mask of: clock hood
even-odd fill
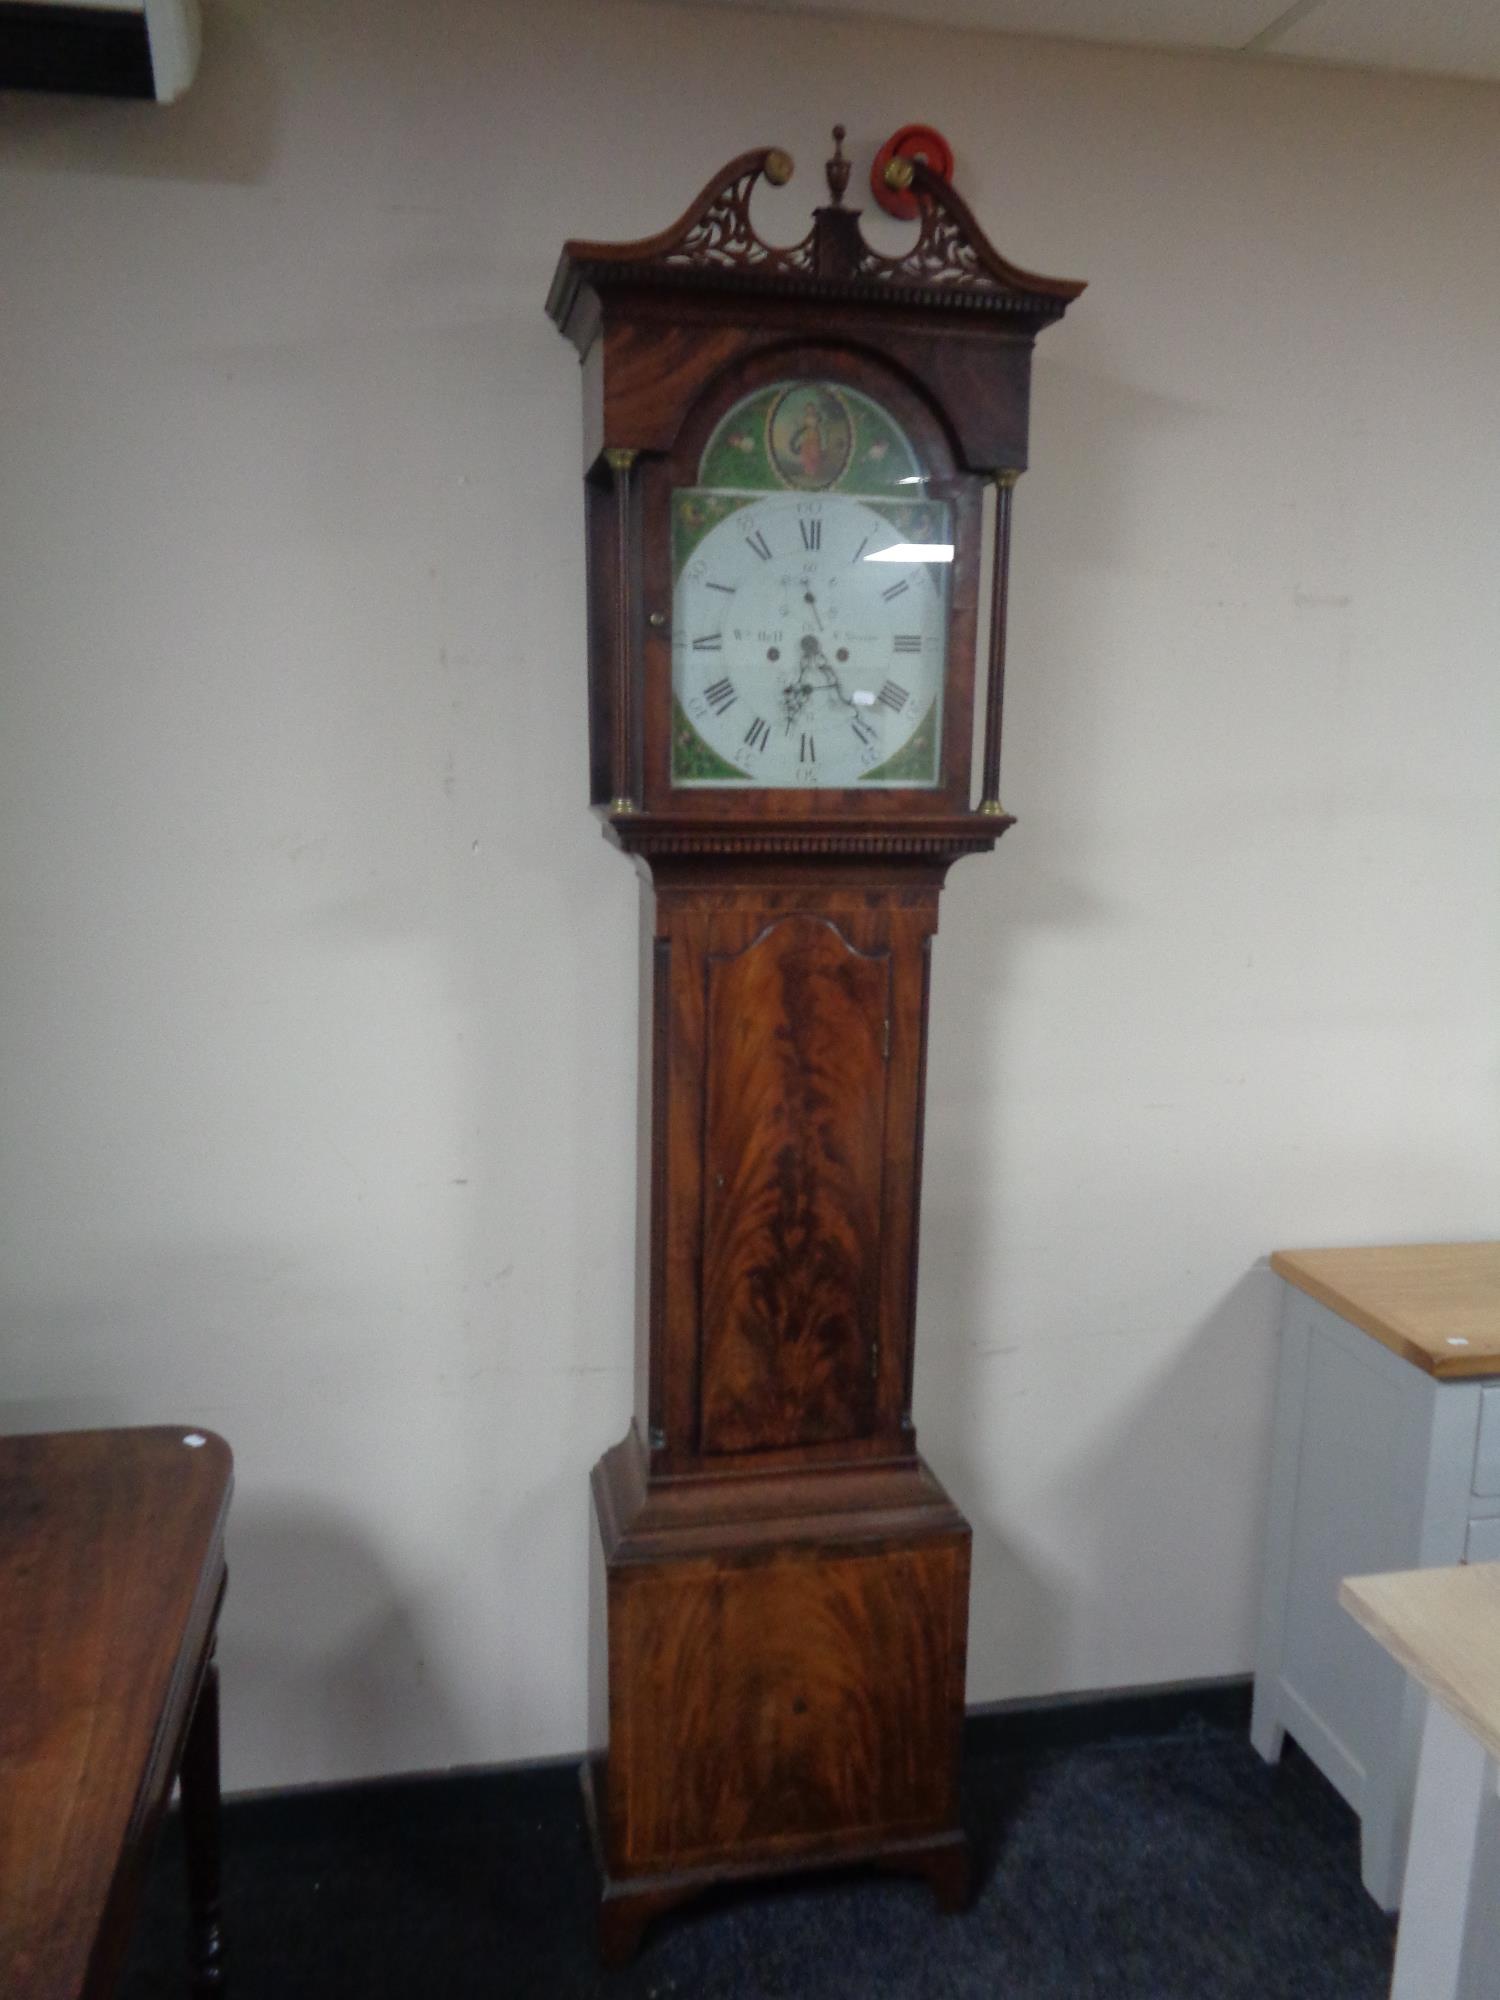
[[[814,210],[812,226],[800,241],[786,248],[766,243],[750,220],[750,201],[758,180],[781,186],[793,175],[793,159],[784,149],[748,150],[723,166],[678,220],[657,235],[620,244],[573,240],[565,243],[548,297],[548,314],[584,355],[598,330],[604,298],[615,292],[733,290],[761,298],[813,299],[982,320],[1030,335],[1059,317],[1085,288],[1083,282],[1042,276],[1010,264],[992,245],[951,183],[920,160],[893,159],[886,176],[918,197],[919,229],[916,242],[902,255],[880,254],[863,239],[858,211],[842,205],[849,166],[842,153],[843,127],[835,127],[835,154],[827,164],[830,201]]]

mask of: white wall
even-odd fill
[[[975,1520],[973,1700],[1248,1669],[1275,1343],[1271,1246],[1495,1234],[1500,581],[1494,136],[1500,89],[653,4],[214,0],[199,83],[174,109],[9,99],[0,118],[0,1131],[0,1415],[18,1425],[191,1419],[223,1430],[240,1464],[225,1637],[227,1782],[238,1786],[562,1752],[582,1744],[587,1467],[627,1419],[632,1246],[635,883],[586,814],[577,363],[541,310],[561,239],[650,232],[741,147],[785,142],[803,164],[766,226],[799,234],[836,117],[863,158],[899,122],[936,119],[957,145],[959,184],[1009,256],[1092,284],[1038,351],[1031,473],[1019,488],[1005,794],[1021,825],[951,878],[936,966],[918,1380],[923,1443]]]

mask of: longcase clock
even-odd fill
[[[790,249],[763,242],[749,216],[757,182],[785,183],[792,163],[779,149],[745,153],[719,172],[676,225],[639,243],[565,245],[547,307],[583,360],[592,801],[610,840],[637,863],[642,909],[637,1389],[631,1430],[594,1468],[593,1732],[584,1785],[602,1877],[601,1946],[610,1960],[629,1956],[650,1916],[723,1879],[866,1859],[928,1876],[946,1908],[964,1900],[968,1871],[958,1792],[969,1582],[970,1527],[917,1452],[911,1402],[929,956],[946,869],[1005,830],[998,780],[1011,491],[1026,459],[1031,343],[1083,287],[1018,271],[995,252],[950,184],[918,161],[892,164],[919,201],[916,243],[901,256],[872,251],[844,199],[849,174],[838,129],[826,203]],[[978,799],[974,794],[981,540],[994,534]]]

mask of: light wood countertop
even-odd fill
[[[1269,1261],[1278,1274],[1415,1365],[1442,1379],[1500,1374],[1500,1242],[1481,1242],[1276,1251]]]
[[[1500,1563],[1483,1563],[1347,1578],[1340,1585],[1339,1601],[1380,1644],[1483,1744],[1490,1755],[1500,1760]]]

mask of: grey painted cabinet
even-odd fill
[[[1344,1576],[1500,1557],[1500,1245],[1481,1244],[1278,1254],[1272,1264],[1287,1280],[1279,1362],[1264,1584],[1256,1663],[1252,1740],[1262,1756],[1275,1761],[1288,1731],[1360,1815],[1365,1886],[1386,1910],[1399,1905],[1423,1712],[1422,1690],[1336,1603]]]

